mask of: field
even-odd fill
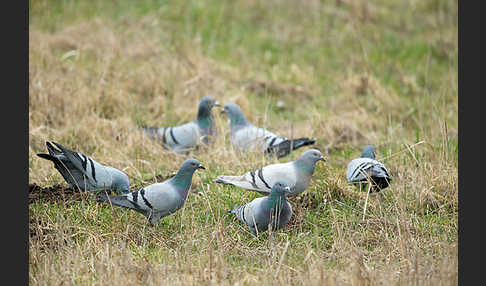
[[[214,1],[57,1],[29,0],[29,281],[31,285],[418,285],[458,285],[458,1],[386,1],[313,1],[258,0]],[[214,145],[183,155],[175,155],[135,130],[138,125],[171,126],[194,120],[201,97],[210,95],[222,103],[237,102],[250,122],[289,137],[312,137],[328,161],[318,163],[309,189],[290,201],[295,212],[288,226],[272,236],[265,232],[256,238],[226,210],[260,196],[259,194],[212,182],[219,175],[234,175],[275,162],[296,159],[308,146],[278,160],[256,154],[238,155],[229,144],[227,116],[213,109],[219,134]],[[46,152],[45,141],[54,141],[127,173],[133,189],[164,180],[179,168],[185,158],[196,157],[207,169],[197,171],[185,207],[151,227],[140,213],[95,203],[89,195],[70,190],[52,164],[35,155]],[[390,188],[369,196],[365,212],[366,193],[348,184],[345,175],[347,162],[360,155],[363,145],[376,144],[377,158],[386,164],[393,178]]]

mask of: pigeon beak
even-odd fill
[[[219,113],[225,113],[225,109],[224,108],[220,110],[222,111]]]
[[[323,162],[327,161],[325,157],[322,156],[317,160],[321,161],[325,161]]]
[[[219,102],[217,101],[215,101],[213,105],[215,106],[219,106],[217,107],[221,106]]]
[[[202,165],[200,165],[196,168],[199,169],[205,169],[203,170],[207,169]]]

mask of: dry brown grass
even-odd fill
[[[53,166],[35,155],[45,151],[45,141],[55,141],[126,172],[135,187],[159,181],[174,172],[187,157],[163,150],[157,143],[134,131],[139,124],[158,126],[179,124],[195,119],[199,99],[208,94],[223,103],[233,101],[240,105],[250,121],[284,135],[317,137],[316,147],[324,152],[329,161],[318,166],[310,187],[303,195],[291,200],[295,213],[288,227],[278,232],[275,237],[253,238],[244,227],[225,212],[233,205],[249,201],[258,195],[212,183],[212,179],[221,174],[235,174],[276,161],[254,154],[241,157],[229,146],[227,119],[214,110],[219,135],[214,146],[194,151],[189,155],[197,158],[209,170],[195,174],[192,190],[183,209],[151,228],[138,213],[96,204],[84,196],[72,200],[40,200],[30,204],[29,272],[31,285],[283,285],[458,285],[457,256],[457,126],[457,73],[453,70],[443,75],[444,88],[428,91],[413,75],[403,74],[403,88],[415,96],[405,96],[373,74],[352,69],[346,72],[330,74],[332,86],[321,86],[311,67],[297,63],[292,68],[294,80],[286,82],[278,80],[285,71],[275,67],[273,76],[251,71],[252,63],[242,63],[241,68],[207,57],[195,43],[171,44],[170,37],[159,29],[168,25],[152,14],[135,21],[129,19],[119,30],[113,21],[100,17],[66,26],[54,33],[32,28],[29,33],[29,183],[49,187],[66,184]],[[363,145],[369,142],[378,146],[377,156],[385,162],[393,177],[392,185],[380,194],[370,195],[364,220],[363,213],[366,194],[347,184],[344,172],[348,161],[359,155]],[[337,2],[355,7],[349,10],[369,22],[381,15],[378,5],[362,7],[343,1]],[[275,100],[284,101],[283,112],[290,114],[285,120],[275,109]],[[279,161],[291,160],[301,154],[301,150]],[[296,31],[286,30],[278,37],[287,37]],[[331,96],[325,96],[328,87],[337,91]],[[305,13],[300,6],[293,13]],[[256,0],[243,5],[258,5]],[[315,0],[307,5],[319,5]]]

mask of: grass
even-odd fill
[[[74,200],[38,201],[30,204],[29,274],[31,284],[122,285],[262,284],[321,285],[456,285],[458,281],[457,257],[458,205],[457,167],[458,119],[457,1],[382,1],[365,2],[343,1],[140,1],[31,1],[29,6],[29,183],[47,187],[65,183],[54,167],[34,154],[45,152],[45,140],[55,141],[126,172],[135,188],[155,182],[175,171],[187,157],[166,152],[156,143],[132,131],[139,124],[158,126],[179,124],[195,119],[199,99],[208,94],[221,102],[238,102],[251,122],[283,135],[317,137],[316,147],[329,159],[318,166],[308,190],[290,202],[295,212],[289,225],[272,237],[265,233],[257,239],[225,210],[257,198],[258,194],[213,183],[212,179],[221,174],[236,174],[277,161],[252,154],[242,157],[233,152],[228,140],[228,119],[214,110],[219,135],[215,146],[190,153],[208,168],[196,173],[188,199],[183,209],[150,228],[141,214],[94,203],[87,198]],[[370,195],[364,220],[363,213],[366,195],[346,182],[345,169],[348,162],[359,155],[365,144],[377,145],[377,157],[386,164],[394,179],[391,186],[378,195]],[[305,150],[299,150],[279,162],[293,160]]]

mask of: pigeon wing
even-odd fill
[[[266,166],[262,168],[250,171],[240,176],[219,176],[215,181],[218,183],[229,184],[246,189],[256,191],[262,194],[269,194],[273,185],[280,179],[285,180],[292,190],[297,181],[297,174],[291,162],[286,163],[279,163]]]

